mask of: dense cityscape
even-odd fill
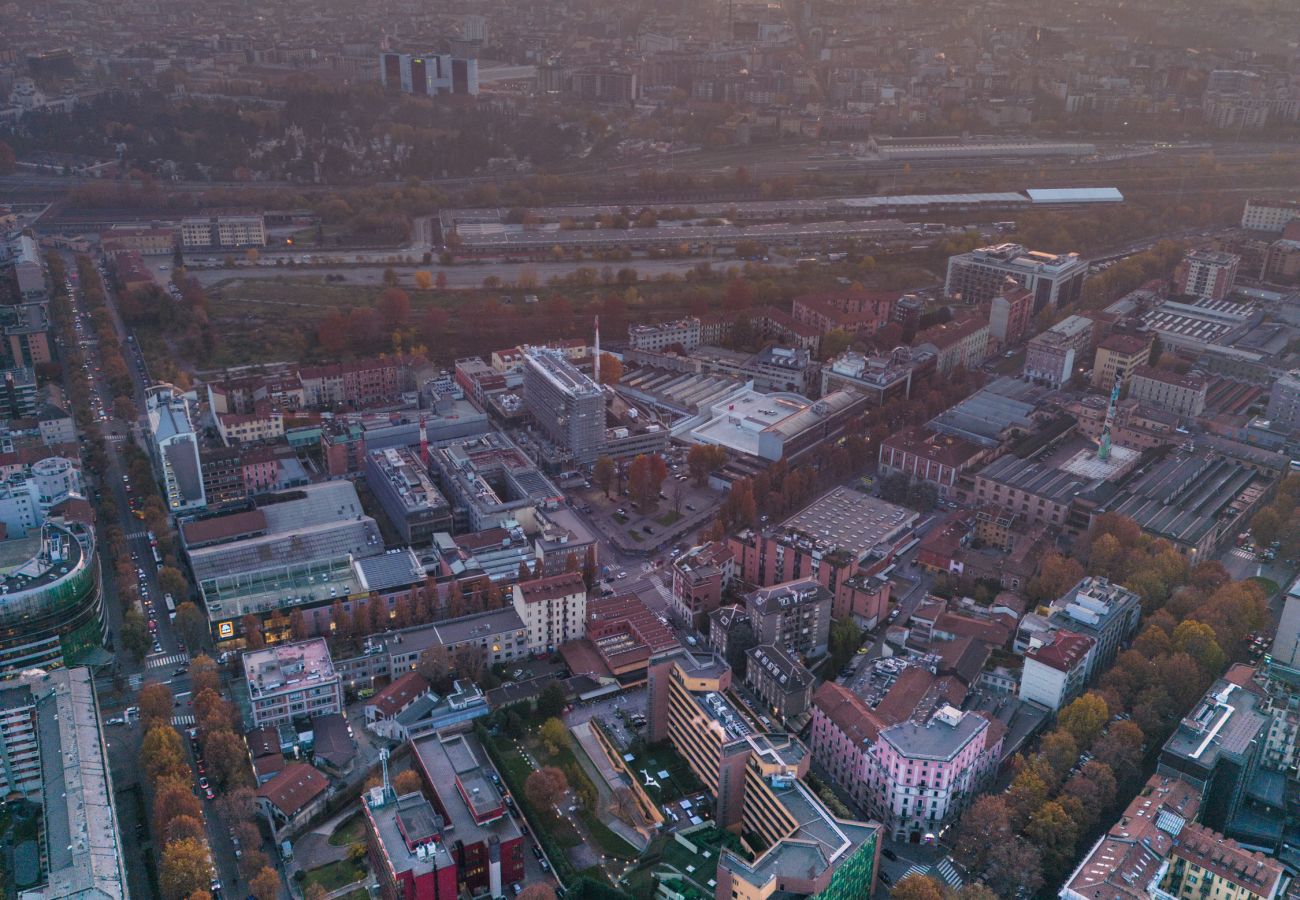
[[[0,892],[5,898],[128,900],[1293,900],[1300,897],[1300,24],[1293,0],[998,2],[437,3],[92,3],[0,4]]]

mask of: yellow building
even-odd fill
[[[715,818],[719,826],[738,832],[753,854],[752,860],[724,851],[718,864],[716,895],[717,900],[765,900],[773,895],[843,899],[870,896],[878,864],[880,824],[837,819],[801,781],[811,763],[808,748],[791,735],[766,733],[726,696],[731,684],[731,670],[720,657],[677,650],[650,660],[647,677],[649,741],[669,740],[716,800]]]
[[[1260,853],[1247,850],[1235,842],[1201,825],[1187,824],[1180,831],[1170,855],[1168,868],[1160,887],[1165,895],[1183,900],[1272,900],[1282,894],[1284,869],[1279,862]]]
[[[1109,392],[1117,376],[1125,386],[1136,367],[1148,365],[1152,341],[1150,337],[1124,333],[1115,333],[1104,339],[1097,347],[1092,377],[1093,387]]]

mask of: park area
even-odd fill
[[[701,785],[682,757],[666,743],[649,745],[638,739],[623,753],[623,762],[628,772],[657,804],[662,805],[675,802],[702,789]]]

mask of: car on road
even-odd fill
[[[157,640],[155,640],[152,647],[152,651],[155,653],[162,653],[162,648],[161,643]]]
[[[620,580],[627,579],[628,575],[626,571],[620,571],[617,576],[617,579]]]
[[[897,860],[898,858],[896,854],[892,849],[886,847],[882,849],[882,854],[888,859],[893,860]]]
[[[550,872],[550,865],[546,859],[539,859],[539,866],[543,872]]]
[[[188,665],[181,665],[174,670],[173,675],[178,676],[188,673],[189,669]]]
[[[113,725],[122,725],[126,724],[126,719],[119,717],[113,717],[106,720],[105,724],[110,726]]]
[[[521,885],[517,882],[512,883],[511,887],[513,894],[517,896],[522,893],[522,889]]]

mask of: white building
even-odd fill
[[[1241,227],[1250,230],[1281,234],[1287,224],[1300,217],[1300,201],[1275,199],[1251,198],[1246,202],[1241,221]]]
[[[30,529],[39,528],[45,521],[50,509],[70,498],[84,496],[80,470],[70,460],[62,457],[48,457],[33,464],[27,474],[12,477],[0,485],[0,522],[5,526],[7,538],[21,537]]]
[[[1031,638],[1021,675],[1019,699],[1037,703],[1053,711],[1057,711],[1082,692],[1085,685],[1092,651],[1096,643],[1094,639],[1063,630],[1059,630]]]
[[[182,219],[180,225],[181,246],[186,249],[234,249],[266,246],[265,218],[260,215],[232,215],[227,216],[193,217]]]
[[[342,679],[335,669],[324,638],[318,638],[300,642],[280,645],[243,654],[243,662],[254,727],[289,725],[296,718],[304,719],[343,712]]]
[[[169,508],[173,513],[205,508],[206,500],[199,458],[199,440],[192,423],[189,408],[189,398],[170,385],[159,385],[148,390],[146,400],[152,450],[156,467],[160,471]]]
[[[524,623],[529,647],[534,650],[550,650],[568,641],[585,637],[587,592],[581,572],[571,572],[518,583],[513,586],[513,606]]]
[[[673,345],[679,345],[688,353],[701,345],[701,321],[695,317],[688,317],[674,321],[650,325],[629,325],[629,348],[634,350],[660,352]]]
[[[104,734],[90,668],[76,667],[68,669],[34,670],[0,684],[0,786],[43,806],[40,853],[42,882],[18,894],[24,900],[52,900],[79,897],[115,900],[128,898],[122,843]]]

